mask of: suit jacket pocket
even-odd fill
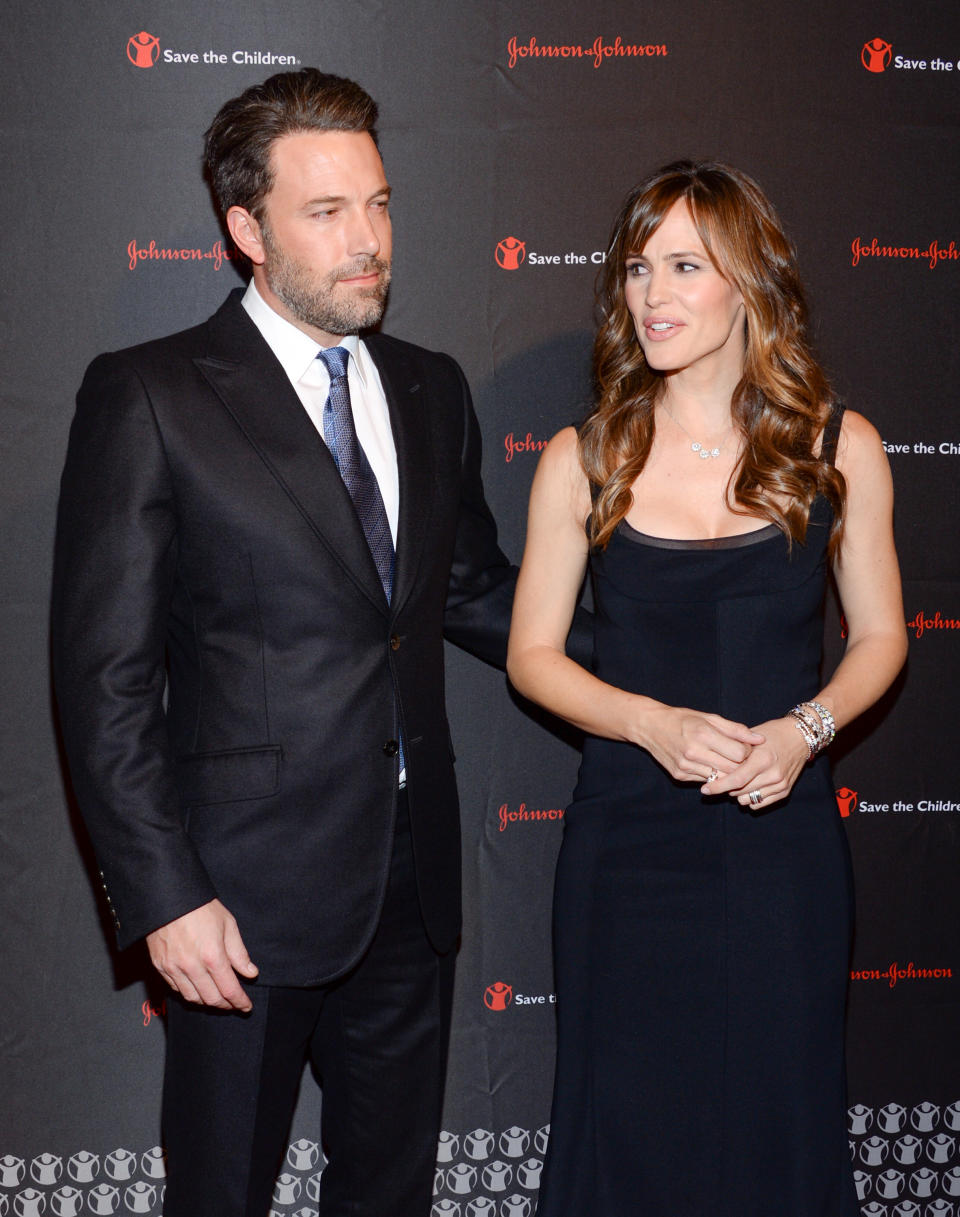
[[[176,761],[176,781],[183,805],[192,806],[252,800],[271,796],[278,791],[281,754],[280,746],[265,746],[183,755]]]

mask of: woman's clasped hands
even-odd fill
[[[701,781],[701,793],[710,796],[727,795],[751,810],[768,807],[788,796],[809,755],[808,746],[790,717],[771,720],[752,728],[721,716],[680,707],[658,706],[648,721],[641,743],[675,780],[685,782]]]
[[[796,727],[795,719],[784,717],[759,724],[755,730],[762,738],[763,742],[754,745],[740,764],[730,771],[706,782],[701,788],[701,792],[708,795],[728,795],[752,810],[764,809],[787,797],[810,755],[808,745]]]

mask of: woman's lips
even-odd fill
[[[659,317],[652,317],[644,320],[643,325],[646,336],[652,341],[664,341],[675,335],[683,327],[683,323],[675,319]]]

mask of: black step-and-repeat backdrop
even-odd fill
[[[528,486],[543,442],[588,402],[593,286],[612,217],[625,191],[646,171],[678,156],[719,157],[756,176],[779,205],[811,289],[818,348],[845,398],[879,425],[892,463],[910,645],[908,670],[882,704],[835,745],[837,802],[854,853],[859,905],[849,1004],[850,1148],[865,1217],[955,1217],[960,1211],[960,776],[957,729],[960,665],[960,340],[960,10],[948,0],[915,3],[730,0],[671,7],[634,2],[289,0],[284,5],[50,1],[5,12],[0,82],[3,175],[2,506],[3,763],[0,767],[0,1056],[0,1217],[160,1212],[164,1180],[158,1109],[165,1006],[138,950],[117,956],[81,828],[65,791],[49,694],[47,602],[56,489],[76,387],[91,356],[202,320],[240,280],[199,175],[200,134],[222,101],[275,70],[307,63],[358,78],[382,103],[382,151],[395,194],[395,279],[385,327],[400,336],[456,355],[470,377],[484,434],[486,483],[508,553],[520,558]],[[519,702],[501,674],[451,650],[448,689],[463,800],[466,912],[444,1133],[437,1151],[435,1217],[526,1217],[534,1211],[549,1122],[554,1017],[549,932],[552,869],[578,761],[575,739]],[[323,1158],[318,1143],[319,1096],[306,1082],[272,1206],[281,1217],[312,1217]],[[835,610],[827,623],[830,654],[842,648],[843,621]]]

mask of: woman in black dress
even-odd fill
[[[805,308],[792,250],[770,203],[751,179],[725,165],[682,162],[665,168],[630,194],[616,222],[600,289],[601,321],[594,358],[599,401],[581,429],[560,431],[543,453],[531,495],[527,542],[516,598],[507,670],[519,691],[587,732],[578,785],[567,813],[554,895],[558,1054],[551,1141],[538,1214],[546,1217],[857,1217],[844,1123],[843,1025],[852,905],[849,860],[825,751],[832,737],[884,693],[905,660],[906,638],[892,528],[892,483],[879,436],[865,418],[838,406],[805,338]],[[825,581],[833,570],[849,629],[845,656],[825,686],[820,679]],[[565,656],[564,642],[587,568],[595,595],[595,662],[592,674]]]

